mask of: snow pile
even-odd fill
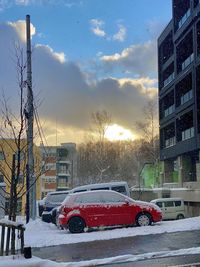
[[[191,218],[174,221],[165,221],[157,223],[151,226],[139,227],[119,228],[110,230],[106,230],[100,231],[100,230],[78,234],[72,234],[68,231],[64,230],[59,230],[54,224],[48,223],[43,222],[39,219],[32,221],[26,225],[25,238],[25,245],[35,247],[41,247],[65,244],[80,243],[93,241],[100,240],[106,240],[119,238],[123,237],[127,237],[143,235],[156,234],[167,233],[181,231],[200,230],[200,217]]]
[[[141,260],[145,260],[154,258],[158,258],[176,256],[188,255],[195,254],[199,254],[200,252],[200,247],[194,247],[196,248],[183,249],[172,251],[167,251],[148,253],[137,255],[126,255],[120,256],[101,259],[97,259],[93,260],[77,262],[59,263],[48,260],[44,260],[36,257],[32,257],[31,259],[25,259],[24,257],[20,256],[9,256],[1,257],[0,260],[0,267],[83,267],[96,266],[104,264],[123,263],[128,262],[132,262]]]

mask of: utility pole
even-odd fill
[[[34,167],[33,146],[33,109],[34,109],[33,105],[33,101],[32,80],[31,59],[31,44],[30,23],[30,15],[26,15],[26,27],[27,49],[27,81],[26,79],[27,87],[27,139],[27,153],[28,151],[27,160],[27,177],[29,188],[27,192],[29,195],[29,199],[28,203],[29,207],[27,207],[27,211],[30,211],[30,218],[34,220],[35,220],[36,216],[36,185],[34,173]]]

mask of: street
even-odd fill
[[[122,255],[128,255],[126,254],[137,255],[152,252],[166,251],[170,251],[189,248],[200,247],[200,230],[195,231],[190,231],[171,233],[158,234],[141,236],[121,238],[117,239],[88,242],[55,246],[39,248],[33,248],[32,252],[34,256],[48,259],[59,262],[73,262],[96,259],[100,259]],[[154,261],[152,262],[156,263],[150,266],[167,266],[166,263],[175,264],[171,258],[165,259],[156,259],[148,260],[148,262]],[[143,261],[140,262],[128,263],[122,265],[116,264],[113,266],[145,266]],[[177,262],[181,264],[186,263],[187,260],[182,257],[177,257]],[[196,257],[196,261],[200,263],[200,256],[193,256],[191,257],[186,257],[190,260]],[[82,233],[86,235],[88,233]],[[110,265],[104,265],[107,266],[112,266]]]

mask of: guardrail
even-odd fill
[[[9,251],[11,254],[11,255],[15,255],[15,254],[18,249],[18,243],[16,239],[16,230],[17,232],[17,237],[20,241],[20,251],[22,255],[24,251],[24,235],[25,227],[23,223],[14,222],[9,220],[3,219],[0,220],[1,231],[1,235],[0,252],[0,256],[7,255],[5,256],[9,255]]]

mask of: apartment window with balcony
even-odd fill
[[[192,1],[188,0],[173,0],[173,6],[174,22],[175,32],[183,26],[183,25],[187,20],[191,14],[190,3]]]
[[[189,139],[193,137],[194,137],[194,127],[192,127],[183,131],[182,132],[182,141]]]
[[[175,108],[174,104],[172,105],[165,110],[164,113],[165,118],[166,117],[174,112]]]
[[[162,76],[162,81],[163,81],[161,85],[161,87],[165,87],[166,86],[173,81],[175,77],[174,70],[174,62],[173,62],[163,71]]]
[[[191,99],[192,99],[193,95],[192,85],[192,72],[191,72],[186,76],[177,84],[176,83],[175,92],[176,107],[180,107],[178,106],[182,105]]]
[[[175,145],[176,144],[176,140],[174,135],[173,137],[170,138],[165,140],[165,147],[167,148]]]
[[[161,138],[161,142],[163,142],[163,148],[167,148],[175,145],[176,144],[175,131],[175,126],[174,122],[172,123],[171,123],[162,130],[163,132],[164,133],[160,135],[162,136]],[[164,143],[162,140],[163,137]]]
[[[181,105],[182,105],[187,102],[193,98],[193,92],[194,91],[190,90],[188,92],[181,96]]]
[[[183,141],[191,138],[194,137],[194,132],[193,115],[193,110],[192,110],[179,117],[176,121],[177,137],[177,141]]]
[[[172,30],[161,44],[160,43],[159,50],[159,64],[162,65],[173,55],[174,51],[173,37]]]
[[[191,10],[189,8],[183,16],[178,23],[178,28],[179,30],[182,26],[187,20],[191,14]]]
[[[164,86],[168,85],[170,82],[174,80],[174,72],[168,76],[166,80],[164,80]]]
[[[177,73],[179,73],[182,71],[191,64],[194,60],[193,40],[193,31],[191,30],[178,45],[176,48],[177,60]]]
[[[0,151],[0,160],[4,160],[5,159],[4,152],[2,151]]]
[[[188,66],[194,61],[194,53],[192,53],[182,64],[182,70],[183,70]]]

